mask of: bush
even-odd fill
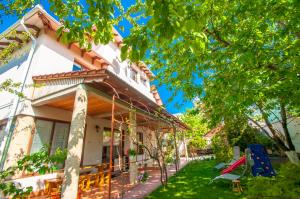
[[[197,137],[194,137],[190,140],[188,145],[190,145],[188,146],[194,148],[199,149],[205,149],[207,145],[205,140],[201,137],[199,136],[195,136]]]
[[[264,145],[265,147],[271,149],[275,144],[275,142],[265,135],[261,133],[257,133],[255,137],[256,139],[256,143]]]
[[[300,166],[295,165],[290,163],[284,163],[281,167],[276,177],[269,178],[267,177],[256,177],[250,178],[247,184],[248,189],[246,193],[248,196],[248,198],[253,198],[257,199],[266,198],[274,198],[295,199],[300,198]]]
[[[213,137],[212,142],[212,148],[216,158],[217,162],[226,162],[233,158],[233,153],[232,148],[227,141],[226,135],[222,134],[217,134],[217,135]]]

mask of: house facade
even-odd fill
[[[49,145],[49,154],[53,153],[57,148],[68,149],[68,156],[62,168],[64,175],[71,182],[63,184],[62,197],[67,198],[76,198],[77,194],[80,168],[91,165],[97,165],[105,163],[112,166],[109,171],[122,170],[127,160],[131,184],[135,182],[138,164],[146,164],[152,167],[156,164],[145,152],[133,142],[137,142],[147,145],[155,144],[154,131],[178,131],[188,128],[182,122],[162,108],[162,102],[156,89],[150,85],[150,80],[155,77],[148,67],[141,62],[132,64],[129,60],[122,61],[120,57],[122,41],[122,37],[114,30],[114,40],[106,45],[93,45],[91,50],[82,49],[78,43],[62,43],[55,31],[62,25],[38,5],[3,33],[0,38],[0,50],[4,50],[13,42],[19,42],[21,47],[13,52],[8,59],[0,61],[0,83],[10,80],[20,84],[17,90],[25,96],[19,96],[3,90],[0,94],[0,153],[2,169],[14,165],[20,156],[37,152],[45,145]],[[55,173],[38,176],[20,176],[13,180],[24,186],[32,186],[34,193],[44,188],[43,180],[50,178],[54,178],[59,174]],[[137,153],[134,161],[126,159],[129,149],[135,149]],[[30,37],[24,42],[17,36],[25,32]],[[13,36],[9,35],[14,31]],[[113,149],[113,153],[109,152]]]

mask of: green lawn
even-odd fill
[[[190,163],[174,176],[169,179],[168,187],[166,188],[160,187],[149,195],[146,199],[162,199],[185,198],[208,199],[229,199],[244,198],[242,194],[232,192],[232,186],[230,181],[219,181],[208,185],[210,179],[220,174],[218,171],[214,171],[213,168],[217,162],[213,161],[195,161]]]

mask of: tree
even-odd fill
[[[298,1],[276,1],[272,0],[264,1],[216,1],[211,0],[203,1],[153,1],[145,2],[145,14],[150,18],[145,25],[134,27],[129,38],[125,39],[130,44],[137,40],[133,47],[129,45],[123,47],[125,53],[130,47],[129,57],[134,60],[147,51],[149,55],[151,65],[158,71],[157,75],[161,83],[166,83],[173,90],[183,90],[187,98],[199,97],[205,104],[213,124],[236,117],[242,114],[255,123],[262,120],[267,124],[273,138],[281,149],[291,154],[290,158],[298,162],[294,144],[292,142],[287,125],[287,118],[293,113],[299,114],[299,88],[300,83],[299,74],[299,39],[300,27],[298,22],[300,7]],[[271,116],[278,118],[282,125],[284,131],[283,135],[275,130],[272,124]],[[274,113],[277,109],[280,115]]]
[[[194,108],[195,109],[191,109],[181,116],[180,117],[181,120],[188,125],[191,129],[186,131],[185,134],[185,139],[187,139],[189,149],[195,148],[196,149],[201,149],[205,148],[206,144],[205,140],[201,137],[210,130],[209,129],[209,128],[206,120],[202,112]]]
[[[144,135],[148,141],[148,143],[146,144],[139,142],[134,136],[130,136],[131,141],[135,144],[137,148],[141,147],[145,150],[145,154],[149,157],[156,162],[160,170],[160,180],[162,185],[166,186],[168,182],[168,174],[167,170],[168,156],[174,156],[174,150],[173,145],[168,143],[172,140],[172,136],[168,136],[159,129],[155,129],[152,136],[152,134],[144,134]],[[130,149],[133,150],[135,149]]]
[[[116,25],[123,19],[127,19],[133,25],[130,36],[124,39],[122,50],[122,57],[137,61],[147,56],[148,62],[157,72],[157,76],[161,84],[165,84],[174,91],[184,91],[186,98],[191,99],[198,97],[204,102],[211,118],[211,123],[217,124],[225,118],[229,118],[242,114],[257,124],[261,119],[266,123],[275,141],[280,148],[290,154],[291,159],[296,158],[295,148],[290,137],[286,119],[293,114],[299,115],[300,77],[299,79],[300,47],[299,43],[300,29],[299,21],[300,15],[300,3],[296,0],[287,1],[283,0],[250,1],[204,0],[150,0],[140,1],[124,11],[120,2],[116,0],[108,1],[94,1],[86,0],[84,5],[79,1],[61,1],[48,0],[51,5],[51,10],[63,21],[63,26],[58,32],[64,41],[77,41],[83,46],[90,47],[89,43],[92,39],[96,44],[101,43],[105,44],[112,39],[111,26]],[[26,0],[16,0],[1,4],[7,14],[12,13],[22,14],[25,10],[33,6],[38,1]],[[284,131],[283,137],[276,131],[272,125],[271,117],[276,115],[281,123]],[[274,114],[275,109],[279,111],[280,115]],[[144,23],[137,23],[142,19]]]

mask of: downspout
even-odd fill
[[[5,144],[3,151],[1,155],[0,170],[1,171],[3,170],[8,151],[12,137],[13,133],[13,122],[17,113],[18,108],[20,100],[20,96],[16,95],[13,100],[13,102],[10,113],[8,117],[7,126],[6,124],[5,133],[5,138],[7,134],[7,138],[3,140],[2,144],[6,143]],[[24,23],[24,17],[20,20],[20,24],[29,35],[32,41],[32,45],[27,59],[26,61],[26,65],[24,69],[24,71],[22,75],[22,83],[21,87],[18,92],[23,93],[28,75],[32,61],[36,46],[36,40],[32,34],[30,32]],[[1,149],[3,148],[1,145]]]

